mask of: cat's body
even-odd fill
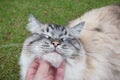
[[[88,12],[81,17],[75,20],[71,21],[68,27],[70,27],[65,29],[67,32],[66,38],[70,38],[71,41],[71,43],[68,42],[70,41],[66,39],[65,41],[61,42],[61,44],[57,45],[56,50],[56,51],[60,53],[56,55],[58,56],[55,56],[56,52],[51,52],[52,56],[50,55],[46,57],[41,56],[55,67],[58,67],[61,61],[64,59],[66,60],[65,69],[65,76],[64,80],[120,80],[120,6],[118,5],[111,5],[113,6],[109,6],[98,9],[95,9],[89,12]],[[36,56],[39,57],[42,55],[37,53],[39,52],[33,52],[38,54],[32,54],[32,50],[31,52],[28,48],[30,42],[34,40],[34,36],[31,37],[29,37],[24,44],[20,60],[21,68],[21,74],[23,79],[24,79],[26,72],[26,71],[28,67],[32,61]],[[36,30],[32,28],[30,28],[30,31],[33,33],[38,31],[39,33],[39,29]],[[83,25],[82,21],[85,21],[85,24],[83,30],[81,31]],[[59,46],[63,44],[62,43],[67,45],[68,47],[63,46],[60,48]],[[79,23],[80,24],[78,29],[74,28],[71,27],[76,27]],[[79,29],[80,35],[79,36],[75,34],[79,34],[77,31]],[[63,50],[63,47],[65,47],[66,51]],[[61,29],[64,33],[63,35],[65,34],[64,30]],[[38,43],[37,43],[33,45],[38,45]],[[43,40],[43,44],[44,42],[46,40]],[[72,35],[72,38],[69,37]],[[43,53],[44,51],[43,52],[41,51],[40,53]],[[52,57],[52,59],[48,58],[51,57]],[[35,22],[32,23],[36,24]],[[33,49],[34,47],[30,48]],[[41,45],[40,42],[39,45]],[[36,47],[35,51],[37,49]],[[40,25],[35,25],[38,26]],[[40,36],[35,36],[38,37]]]
[[[85,73],[82,80],[120,80],[120,5],[115,6],[114,4],[113,6],[109,6],[98,9],[95,9],[89,12],[88,12],[82,16],[82,17],[72,21],[68,26],[71,27],[81,22],[81,21],[85,21],[85,24],[84,28],[81,33],[80,38],[81,41],[83,45],[86,52],[87,57],[86,60],[86,66]],[[84,71],[83,72],[84,74]]]

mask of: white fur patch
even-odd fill
[[[60,67],[59,66],[63,60],[63,59],[60,55],[55,52],[51,53],[49,53],[45,55],[44,54],[42,58],[50,63],[52,66],[58,68],[56,67]]]

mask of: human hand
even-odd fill
[[[43,60],[41,60],[35,59],[32,63],[28,69],[26,77],[26,80],[63,80],[64,74],[64,62],[62,62],[62,64],[56,69],[55,69],[51,66],[50,65],[50,64]]]

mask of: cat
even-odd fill
[[[33,15],[30,15],[29,20],[28,26],[28,30],[31,32],[31,36],[26,39],[23,45],[22,51],[20,57],[21,75],[21,80],[25,80],[25,78],[26,72],[31,62],[36,58],[42,58],[50,63],[53,67],[57,68],[64,59],[65,61],[65,67],[64,80],[120,80],[120,5],[109,5],[111,6],[106,6],[101,8],[95,9],[92,10],[86,13],[82,16],[81,17],[69,22],[69,24],[65,27],[53,24],[43,24],[36,19]]]

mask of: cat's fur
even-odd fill
[[[63,57],[67,62],[67,59],[72,58],[74,59],[75,58],[74,56],[84,55],[86,54],[81,54],[82,52],[81,48],[82,48],[78,39],[80,33],[82,28],[83,28],[85,22],[82,22],[76,25],[72,28],[67,28],[53,24],[42,24],[32,15],[30,15],[29,19],[28,30],[32,32],[31,36],[26,39],[23,46],[22,53],[20,59],[21,71],[22,79],[26,78],[25,77],[26,72],[29,66],[33,60],[33,59],[38,58],[42,58],[47,61],[53,66],[57,68],[61,63],[63,61]]]
[[[56,62],[51,62],[53,61],[48,60],[53,66],[57,67],[64,58],[66,61],[65,67],[65,71],[64,80],[120,80],[120,5],[110,5],[112,6],[107,6],[102,8],[96,9],[93,10],[86,13],[81,17],[77,19],[70,22],[67,26],[71,28],[69,28],[67,29],[69,34],[70,33],[73,34],[74,38],[75,38],[80,41],[75,41],[80,44],[75,46],[79,47],[78,50],[79,48],[78,53],[76,49],[75,51],[79,55],[70,57],[74,53],[69,54],[68,52],[66,56],[62,56],[63,54],[61,55],[62,52],[58,53],[60,54],[58,58],[60,59],[56,60],[60,63],[56,64]],[[33,54],[31,57],[31,53],[27,50],[27,47],[28,43],[32,41],[34,37],[27,39],[25,43],[24,44],[20,60],[21,68],[21,72],[23,79],[24,79],[26,72],[27,69],[31,62],[35,56]],[[85,24],[83,28],[79,28],[82,26],[78,25],[81,26],[76,30],[79,30],[80,34],[79,36],[74,33],[77,31],[72,31],[76,29],[71,27],[77,27],[75,26],[77,25],[83,21],[85,21]],[[39,33],[39,29],[31,28],[30,27],[30,31],[33,33],[38,31]],[[71,29],[73,30],[69,32],[69,29]],[[52,56],[52,58],[54,57],[54,59],[56,58],[55,56]],[[46,61],[49,56],[48,56],[46,59],[45,57]],[[37,56],[40,56],[38,53]],[[73,49],[76,47],[72,47]],[[82,29],[81,33],[80,31]],[[40,25],[35,25],[38,26]],[[70,48],[71,50],[71,45]]]

